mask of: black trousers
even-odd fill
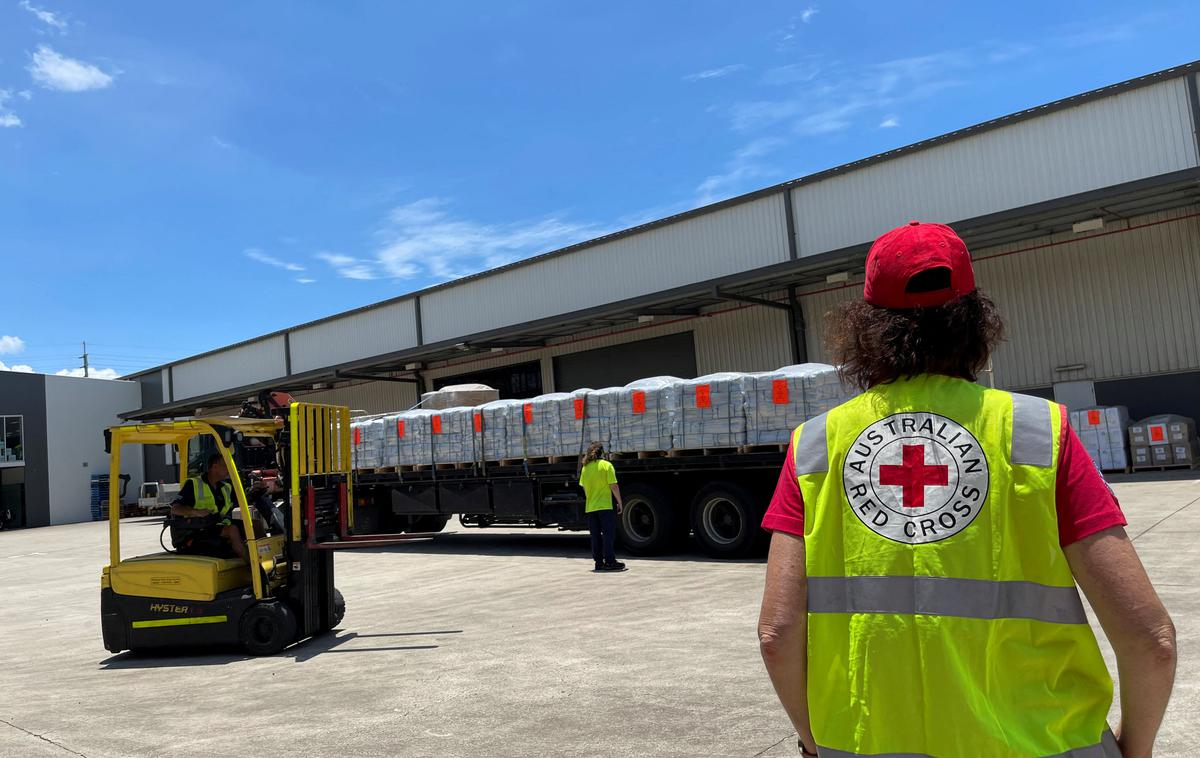
[[[597,563],[602,561],[610,563],[616,561],[614,549],[616,530],[616,518],[613,508],[586,513],[590,533],[593,558]]]

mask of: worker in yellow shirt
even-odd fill
[[[604,451],[601,443],[593,442],[580,461],[579,481],[586,494],[586,513],[591,540],[592,552],[596,571],[624,571],[627,565],[616,560],[614,549],[617,517],[622,513],[623,505],[614,466],[603,458]],[[616,502],[616,510],[614,515],[613,506],[614,497]]]

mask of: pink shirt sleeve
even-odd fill
[[[775,491],[762,523],[762,528],[769,531],[779,531],[803,537],[804,533],[804,510],[803,501],[795,471],[795,464],[790,443],[786,458],[781,470]]]
[[[1060,457],[1056,485],[1056,505],[1060,543],[1063,547],[1105,529],[1127,524],[1115,494],[1105,481],[1073,429],[1067,422],[1067,413],[1064,407],[1062,414]]]

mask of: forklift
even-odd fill
[[[101,574],[101,620],[104,648],[114,653],[152,648],[239,644],[251,655],[275,655],[294,642],[334,629],[345,615],[345,601],[334,585],[333,550],[352,545],[353,504],[349,408],[296,402],[282,393],[263,393],[261,412],[238,418],[206,418],[121,425],[105,429],[106,450],[110,453],[109,563]],[[176,448],[185,468],[190,446],[218,452],[228,469],[234,502],[231,518],[245,530],[247,560],[165,552],[122,559],[120,548],[119,479],[122,447],[126,445],[168,445]],[[236,459],[274,459],[274,474],[287,493],[281,505],[247,502],[248,470],[240,475]],[[260,529],[256,529],[253,511],[258,513]]]

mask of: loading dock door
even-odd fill
[[[554,358],[555,389],[562,393],[585,387],[596,389],[613,386],[622,386],[636,379],[662,375],[690,378],[696,377],[696,355],[693,333],[685,332],[561,356]]]

